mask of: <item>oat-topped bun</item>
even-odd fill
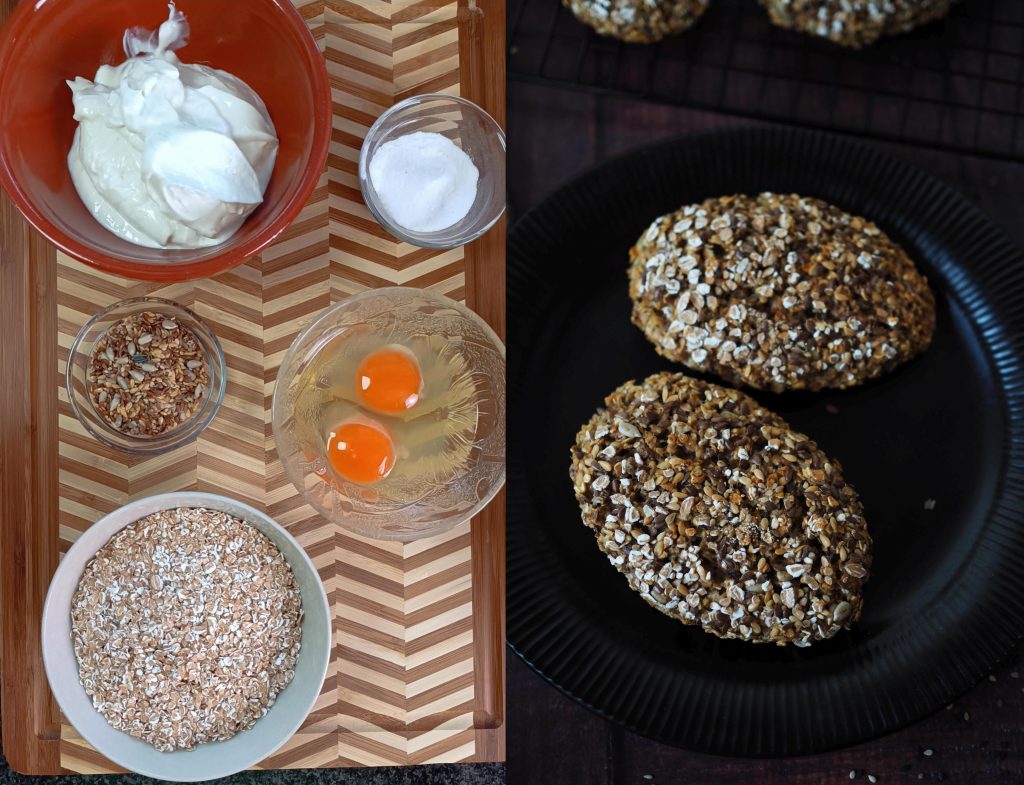
[[[648,43],[657,41],[667,36],[682,32],[694,24],[706,10],[710,0],[563,0],[563,4],[581,21],[591,27],[600,34],[617,38],[629,42]]]
[[[630,293],[634,303],[632,321],[643,330],[660,354],[696,370],[712,372],[731,382],[768,390],[846,388],[884,374],[928,348],[935,325],[934,299],[927,282],[903,250],[874,224],[814,198],[763,193],[756,197],[734,196],[711,199],[657,219],[631,250]]]
[[[718,636],[762,643],[806,645],[832,636],[858,619],[871,560],[871,542],[856,491],[844,482],[840,465],[822,452],[814,442],[740,392],[676,374],[664,373],[620,386],[578,434],[572,454],[571,476],[584,523],[594,531],[599,548],[649,604],[666,614]]]
[[[859,47],[871,44],[883,35],[896,35],[945,16],[956,0],[847,0],[760,0],[774,23],[780,26],[827,38],[842,46]]]

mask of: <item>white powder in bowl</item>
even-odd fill
[[[476,197],[479,172],[467,154],[444,135],[431,132],[414,132],[386,142],[376,150],[369,162],[369,178],[383,209],[394,223],[410,231],[421,233],[437,232],[456,224],[468,214]]]

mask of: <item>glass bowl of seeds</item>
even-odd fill
[[[86,432],[101,442],[122,452],[139,455],[159,454],[194,441],[213,419],[223,400],[226,381],[226,364],[221,346],[209,327],[188,308],[161,298],[141,297],[120,301],[98,312],[83,326],[70,348],[66,372],[67,395],[71,408]]]

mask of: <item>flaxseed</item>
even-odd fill
[[[884,374],[928,348],[935,325],[934,294],[905,252],[874,224],[814,198],[763,193],[755,197],[727,196],[688,206],[654,221],[630,252],[629,284],[633,307],[632,318],[662,355],[696,370],[714,373],[731,383],[769,390],[847,388]]]
[[[840,465],[822,452],[814,442],[740,392],[676,374],[664,373],[620,386],[577,435],[570,474],[584,523],[594,531],[598,546],[633,588],[653,607],[685,624],[698,625],[715,636],[765,643],[805,645],[834,636],[859,618],[871,561],[871,542],[857,493],[844,481]]]
[[[174,431],[189,421],[202,405],[210,383],[210,372],[203,348],[195,334],[176,320],[154,312],[146,311],[123,318],[110,327],[96,342],[90,358],[86,384],[89,396],[97,412],[109,426],[122,433],[140,437],[153,437]]]

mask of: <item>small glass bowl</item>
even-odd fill
[[[411,541],[443,532],[475,516],[503,486],[505,478],[505,350],[502,342],[481,317],[463,305],[438,294],[413,288],[395,287],[367,291],[345,299],[323,311],[313,323],[298,335],[280,365],[272,405],[273,439],[286,474],[308,503],[328,520],[350,531],[372,538]],[[364,341],[368,335],[387,344],[398,338],[411,350],[427,341],[443,341],[444,351],[458,354],[464,362],[473,386],[474,433],[466,437],[467,459],[453,475],[431,481],[400,477],[397,469],[387,478],[369,486],[346,481],[330,469],[322,440],[309,438],[309,417],[319,415],[305,408],[296,417],[298,393],[309,380],[309,372],[321,373],[318,363],[322,351],[335,351],[342,341]],[[317,385],[329,386],[326,378],[317,378]],[[423,401],[431,400],[427,390]]]
[[[152,297],[140,297],[120,301],[98,312],[79,331],[69,351],[66,373],[67,394],[72,410],[86,431],[103,444],[129,454],[152,455],[163,453],[194,441],[213,419],[220,407],[224,397],[227,376],[225,358],[219,342],[208,326],[192,311],[169,300]],[[114,324],[124,318],[145,311],[157,312],[172,318],[195,335],[203,350],[210,377],[200,406],[192,417],[173,430],[157,436],[132,436],[111,427],[97,411],[87,389],[87,373],[95,345]]]
[[[361,148],[359,163],[360,186],[365,203],[378,222],[399,240],[421,247],[444,249],[462,246],[483,235],[503,214],[506,204],[505,167],[505,137],[501,128],[493,118],[477,105],[465,99],[443,94],[425,94],[406,99],[380,115],[368,131]],[[455,224],[440,231],[425,233],[412,231],[395,223],[384,209],[369,177],[369,162],[380,146],[394,139],[418,131],[425,131],[443,134],[461,148],[470,158],[479,171],[476,198],[467,215]]]

